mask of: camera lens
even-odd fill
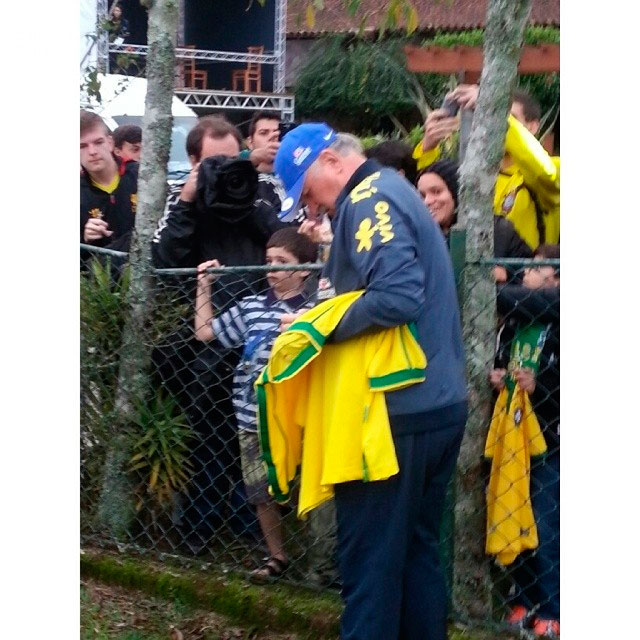
[[[250,197],[250,186],[245,172],[234,169],[228,172],[225,177],[225,188],[226,194],[230,200],[239,201],[243,201]]]

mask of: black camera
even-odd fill
[[[445,97],[442,104],[440,108],[446,112],[448,117],[454,117],[458,114],[460,107],[457,101],[450,98]]]
[[[281,141],[284,136],[292,130],[299,126],[299,123],[293,122],[280,122],[279,129],[280,133],[279,134],[279,140]]]
[[[196,194],[196,203],[199,210],[208,213],[214,213],[219,217],[231,222],[236,221],[249,213],[255,201],[258,187],[258,175],[251,161],[223,156],[214,156],[203,159],[199,167]]]

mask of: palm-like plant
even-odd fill
[[[158,390],[152,404],[138,403],[135,424],[139,437],[134,441],[132,449],[133,453],[130,462],[130,470],[139,474],[142,479],[137,507],[139,511],[145,502],[145,496],[151,497],[153,502],[162,508],[167,507],[171,502],[175,493],[184,489],[190,478],[192,467],[189,457],[193,442],[198,436],[187,423],[186,416],[180,412],[173,397]]]

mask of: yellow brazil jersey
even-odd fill
[[[533,251],[541,242],[552,243],[559,243],[560,231],[560,158],[551,157],[533,135],[514,117],[510,114],[505,142],[505,153],[509,155],[513,161],[509,168],[500,171],[497,177],[494,198],[494,213],[505,217],[512,222],[517,232]],[[417,167],[420,171],[439,159],[441,153],[440,146],[423,152],[421,140],[414,149],[413,158],[417,160]],[[539,238],[538,210],[544,223],[545,232],[544,239]]]
[[[111,182],[107,185],[100,184],[91,179],[92,184],[99,189],[111,195],[117,188],[119,184],[120,180],[120,176],[117,171],[116,174]]]
[[[530,458],[545,453],[547,449],[545,441],[527,393],[517,385],[509,402],[507,387],[503,388],[497,399],[485,447],[485,457],[490,458],[492,463],[487,493],[487,520],[486,553],[497,557],[498,562],[503,565],[510,565],[522,551],[538,547],[538,535],[530,498]]]
[[[387,479],[399,471],[383,392],[399,389],[425,380],[426,357],[408,326],[395,327],[355,337],[340,343],[326,344],[326,339],[362,292],[356,291],[328,300],[308,311],[275,341],[269,362],[256,382],[259,438],[272,494],[280,502],[290,498],[291,483],[299,468],[301,473],[298,513],[301,517],[333,496],[333,484],[355,480],[374,481]]]

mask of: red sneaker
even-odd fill
[[[548,619],[536,618],[533,625],[533,632],[535,636],[556,639],[560,637],[560,624],[558,620]]]
[[[523,605],[515,605],[510,611],[505,621],[509,625],[515,627],[521,628],[525,628],[526,624],[527,624],[530,613]]]

